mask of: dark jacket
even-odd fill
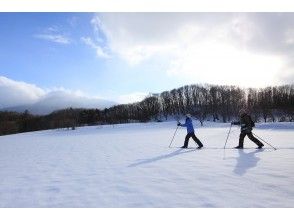
[[[241,125],[241,132],[248,133],[250,133],[251,132],[253,127],[254,127],[254,122],[252,120],[251,116],[247,114],[243,114],[242,116],[241,114],[240,121],[234,122],[231,124],[240,125]]]

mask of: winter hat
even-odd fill
[[[191,118],[191,115],[189,114],[184,115],[188,118]]]

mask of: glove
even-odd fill
[[[178,122],[177,126],[180,126],[181,124],[182,123]]]

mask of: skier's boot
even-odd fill
[[[200,149],[204,146],[202,145],[200,145],[196,148],[199,149]]]
[[[180,148],[187,148],[187,146],[183,146]]]
[[[235,149],[243,149],[243,146],[236,146]]]
[[[263,149],[261,148],[265,145],[263,144],[260,145],[256,148],[259,149]]]

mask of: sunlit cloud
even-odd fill
[[[204,43],[192,45],[188,49],[181,51],[171,63],[167,73],[173,76],[178,75],[202,83],[232,84],[232,85],[260,87],[272,84],[275,79],[274,77],[282,70],[284,63],[281,57],[272,55],[261,55],[252,53],[245,50],[237,49],[233,46],[218,42],[208,42]]]
[[[242,86],[264,86],[282,83],[285,72],[289,75],[294,74],[288,63],[293,58],[289,46],[294,45],[293,24],[293,16],[277,14],[239,13],[104,13],[95,15],[91,21],[94,31],[98,32],[106,38],[105,42],[110,54],[116,55],[130,65],[140,65],[144,62],[150,65],[156,65],[151,61],[160,60],[166,69],[162,72],[168,77],[178,77],[185,78],[193,83],[236,84]],[[282,26],[275,26],[279,22],[283,22]]]

